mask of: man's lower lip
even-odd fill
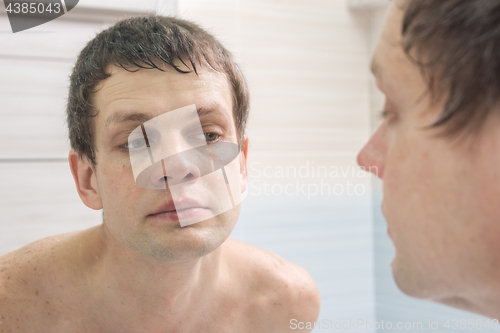
[[[179,210],[170,211],[162,213],[151,215],[149,216],[156,222],[178,222],[181,220],[188,220],[200,217],[202,215],[207,213],[207,208],[195,207],[196,208],[191,208]]]

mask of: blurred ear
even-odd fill
[[[103,208],[97,185],[96,176],[95,172],[90,162],[86,157],[80,158],[73,148],[69,154],[68,158],[71,170],[77,189],[77,191],[83,203],[88,207],[95,210],[99,210]]]
[[[247,163],[247,157],[249,142],[247,135],[244,135],[243,147],[241,147],[241,150],[242,154],[240,154],[240,165],[241,187],[241,192],[243,193],[247,188],[248,184]]]

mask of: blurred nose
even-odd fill
[[[383,178],[384,171],[385,167],[385,161],[387,149],[387,137],[386,122],[383,122],[378,128],[367,143],[358,154],[357,161],[359,166],[366,171],[372,173],[381,179]]]
[[[153,172],[151,174],[151,181],[156,187],[165,186],[170,186],[189,181],[195,181],[201,177],[200,167],[196,161],[189,152],[193,148],[180,142],[174,143],[170,142],[168,149],[168,154],[164,154],[162,159],[156,162]]]

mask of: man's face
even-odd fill
[[[221,198],[210,182],[200,177],[196,165],[177,158],[176,165],[168,167],[175,170],[175,177],[184,180],[176,189],[177,200],[202,208],[182,212],[185,216],[205,214],[210,218],[182,228],[176,218],[177,213],[154,214],[160,211],[173,208],[174,198],[170,189],[149,189],[136,185],[129,154],[129,136],[132,131],[153,118],[172,112],[194,104],[200,113],[198,126],[206,135],[207,140],[237,143],[237,134],[234,122],[232,96],[226,76],[200,66],[198,70],[199,76],[193,73],[183,74],[165,65],[164,71],[142,69],[135,72],[129,72],[114,66],[110,66],[111,76],[102,82],[96,89],[94,104],[99,113],[94,120],[97,167],[92,179],[102,202],[105,226],[118,242],[140,253],[159,259],[180,259],[202,256],[214,250],[228,237],[238,218],[240,210],[240,204],[221,214],[210,214],[217,206]],[[235,162],[229,164],[224,168],[230,183],[237,186],[232,189],[241,192],[246,189],[246,167],[244,155],[240,153]],[[169,140],[163,144],[172,156],[185,150],[186,142],[182,134],[186,132],[180,123],[180,128],[169,128],[162,134]],[[166,118],[178,122],[179,117]]]
[[[425,128],[435,122],[444,106],[444,98],[433,104],[429,95],[425,94],[427,87],[417,66],[408,59],[401,46],[401,30],[403,13],[400,2],[392,5],[392,8],[373,57],[373,67],[378,86],[386,98],[385,108],[386,116],[379,128],[359,154],[358,163],[366,169],[372,167],[371,171],[378,169],[378,176],[383,179],[384,198],[382,207],[396,251],[392,266],[394,278],[400,289],[411,296],[432,299],[445,302],[451,299],[464,298],[499,283],[500,273],[500,213],[498,201],[500,196],[500,135],[498,119],[490,119],[478,135],[471,151],[468,143],[436,136],[443,128],[431,129]]]

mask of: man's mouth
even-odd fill
[[[170,200],[165,203],[157,208],[153,213],[148,216],[152,217],[155,220],[159,222],[163,220],[175,221],[176,222],[195,219],[205,214],[209,211],[209,208],[203,205],[196,200],[189,198],[185,198],[177,201]]]
[[[197,218],[202,215],[206,213],[208,209],[201,207],[191,207],[193,208],[179,209],[181,210],[166,211],[161,213],[150,215],[154,218],[160,220],[169,220],[178,222],[181,221],[185,221]]]

